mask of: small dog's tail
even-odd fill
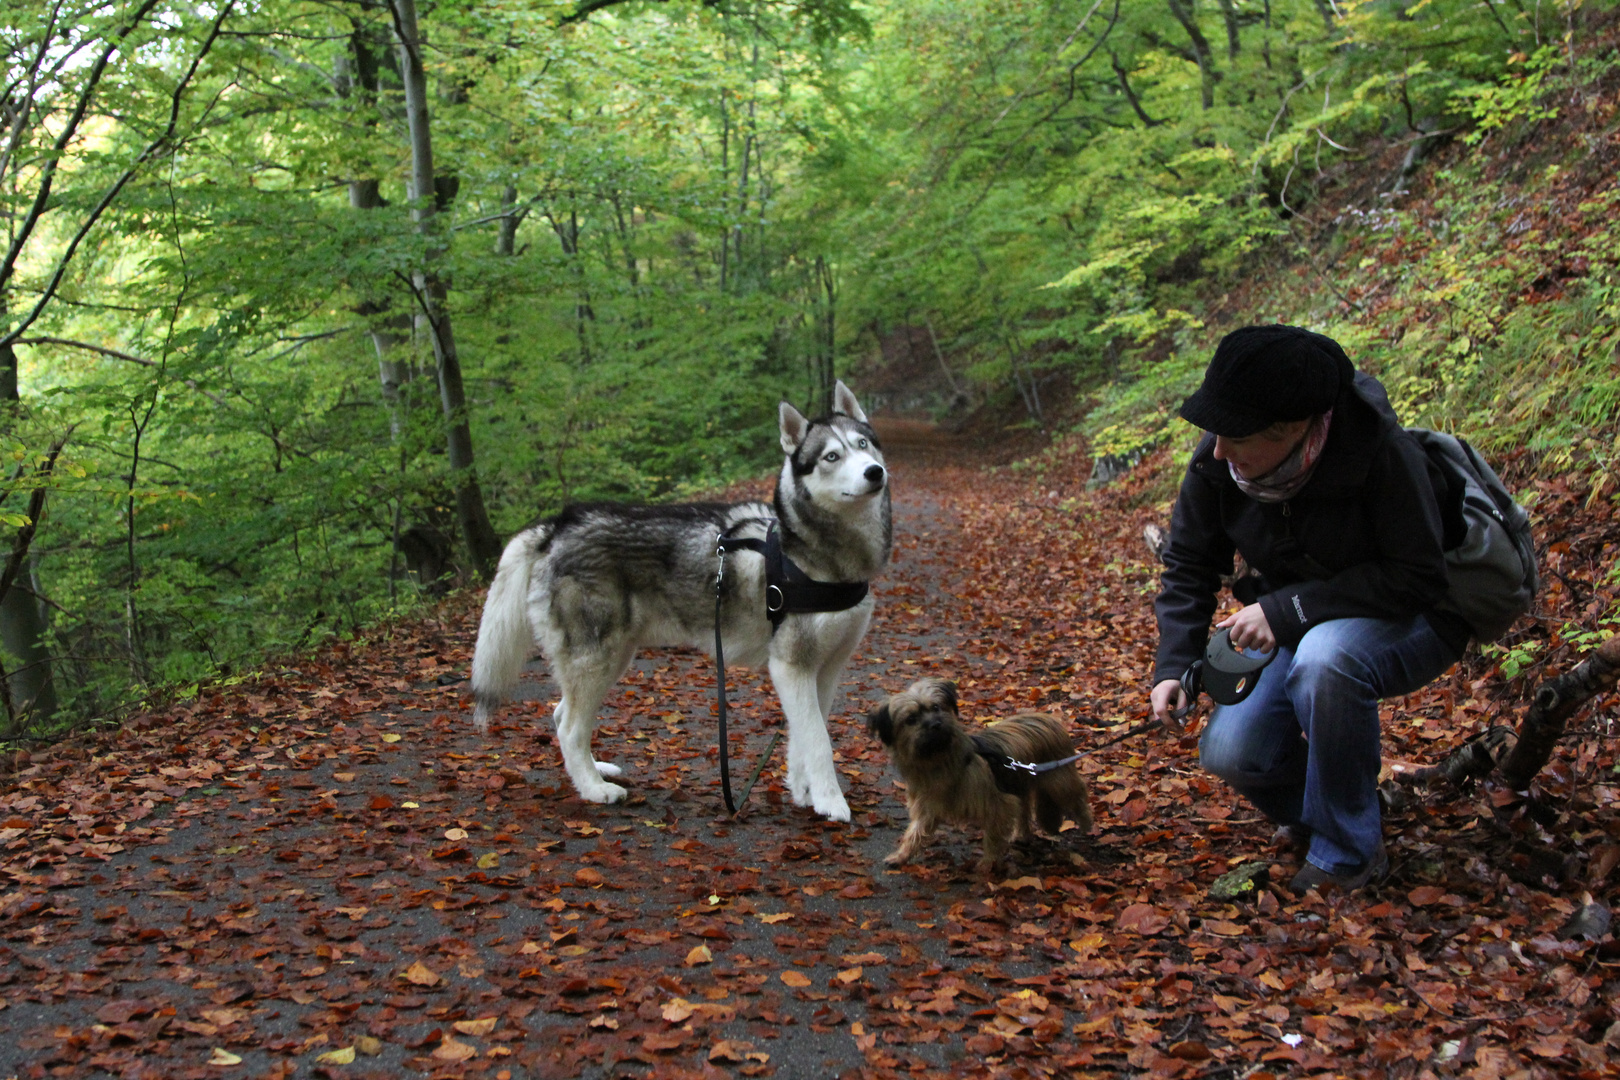
[[[471,684],[475,702],[473,721],[480,732],[487,734],[491,717],[515,685],[535,639],[526,615],[532,568],[552,540],[553,528],[548,522],[521,531],[506,546],[486,598],[472,665]]]

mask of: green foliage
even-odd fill
[[[225,34],[190,6],[155,3],[92,86],[89,64],[38,81],[0,172],[0,205],[14,228],[48,204],[0,279],[21,389],[1,430],[0,531],[16,543],[36,484],[49,491],[30,555],[67,720],[93,716],[356,629],[423,601],[432,585],[406,574],[402,534],[459,545],[438,385],[413,279],[434,259],[462,361],[478,480],[499,533],[581,498],[678,498],[772,467],[776,401],[813,406],[824,370],[925,330],[952,379],[976,398],[1017,394],[1040,425],[1044,389],[1068,380],[1104,389],[1086,428],[1099,452],[1191,435],[1173,419],[1218,330],[1206,302],[1294,243],[1294,217],[1364,146],[1467,125],[1484,146],[1549,114],[1548,88],[1583,78],[1538,12],[1455,0],[1067,5],[1044,0],[931,0],[859,5],[843,0],[611,5],[578,22],[552,3],[465,1],[423,9],[441,211],[426,235],[414,226],[400,72],[385,8],[268,3],[217,9]],[[1618,385],[1610,366],[1620,305],[1607,201],[1587,207],[1586,284],[1532,310],[1512,302],[1515,281],[1553,258],[1561,238],[1514,230],[1518,214],[1460,175],[1440,220],[1392,211],[1366,225],[1340,289],[1384,292],[1423,317],[1373,323],[1310,294],[1269,298],[1269,311],[1309,311],[1377,365],[1410,415],[1467,427],[1489,412],[1545,455],[1610,456]],[[50,33],[106,44],[126,25],[92,4],[50,25],[20,10],[1,32],[14,59]],[[1423,250],[1386,264],[1371,240],[1399,228]],[[90,119],[58,154],[51,145],[81,91]],[[49,480],[38,478],[44,453],[72,431]],[[1554,365],[1551,380],[1526,375],[1529,361]]]
[[[1558,113],[1557,107],[1548,100],[1546,93],[1546,77],[1562,63],[1562,50],[1551,44],[1540,46],[1528,59],[1517,55],[1510,59],[1513,69],[1498,83],[1462,86],[1453,93],[1457,104],[1469,114],[1475,126],[1463,137],[1466,144],[1476,145],[1493,132],[1520,122],[1554,119]]]

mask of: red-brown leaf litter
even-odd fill
[[[1145,718],[1157,574],[1141,526],[1165,519],[1176,467],[1163,450],[1121,482],[1088,492],[1083,448],[1060,445],[1016,467],[991,469],[910,429],[894,440],[896,561],[878,583],[874,627],[848,667],[832,733],[854,821],[829,824],[787,798],[779,745],[738,818],[725,815],[718,787],[713,664],[696,651],[646,654],[607,701],[596,754],[628,769],[630,801],[605,807],[573,798],[548,730],[555,691],[538,659],[487,740],[470,725],[465,684],[481,596],[461,595],[424,622],[392,628],[103,731],[19,756],[0,787],[1,1077],[954,1077],[1607,1076],[1620,1045],[1620,949],[1604,924],[1620,858],[1613,692],[1590,703],[1529,795],[1484,786],[1409,791],[1385,816],[1394,871],[1385,883],[1350,897],[1288,894],[1292,855],[1270,846],[1271,827],[1197,766],[1196,736],[1131,738],[1083,759],[1098,825],[1017,847],[1005,877],[977,878],[978,835],[947,830],[916,866],[884,866],[905,822],[903,795],[883,747],[865,732],[865,711],[923,674],[955,679],[970,723],[1036,708],[1060,716],[1083,749]],[[1541,484],[1535,513],[1548,571],[1534,621],[1507,643],[1542,642],[1528,670],[1507,682],[1486,655],[1386,709],[1387,757],[1430,764],[1490,723],[1512,723],[1536,683],[1579,659],[1571,634],[1612,609],[1619,528],[1611,504],[1574,484]],[[782,721],[766,678],[732,668],[732,774],[739,789]],[[1257,860],[1276,864],[1246,900],[1211,899],[1215,879]]]

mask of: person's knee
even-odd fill
[[[1233,723],[1217,727],[1212,721],[1199,744],[1200,765],[1204,770],[1229,783],[1238,782],[1264,771],[1264,759],[1275,755],[1264,753],[1264,748],[1255,745],[1255,740]]]
[[[1336,695],[1361,696],[1373,689],[1372,672],[1364,661],[1350,649],[1340,636],[1323,636],[1313,642],[1307,634],[1296,654],[1287,676],[1290,696],[1297,700],[1300,693],[1311,695],[1323,692]]]
[[[1275,725],[1243,723],[1244,713],[1229,714],[1224,720],[1218,710],[1211,718],[1199,745],[1201,768],[1238,789],[1275,782],[1280,773],[1292,772],[1293,765],[1303,760],[1304,746],[1299,728],[1291,725],[1284,731]]]

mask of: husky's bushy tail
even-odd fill
[[[475,701],[474,722],[480,732],[487,734],[491,716],[513,689],[534,642],[527,612],[531,570],[550,544],[554,530],[550,523],[542,523],[521,531],[506,545],[488,593],[479,630],[472,666],[471,684]]]

